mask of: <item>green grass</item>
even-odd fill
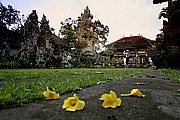
[[[42,100],[45,98],[41,95],[45,90],[47,86],[54,89],[57,93],[62,94],[63,94],[74,91],[81,90],[87,87],[99,84],[102,84],[111,81],[115,80],[119,80],[121,78],[142,72],[143,72],[149,69],[123,69],[117,68],[119,69],[113,68],[115,69],[20,69],[12,70],[14,69],[6,70],[0,70],[0,71],[4,71],[0,74],[5,73],[4,77],[1,77],[1,82],[4,82],[4,84],[0,89],[0,106],[1,108],[5,108],[11,106],[18,106],[23,104],[24,103],[32,102],[40,100]],[[58,78],[48,79],[42,78],[40,77],[44,77],[45,76],[61,76]],[[28,78],[36,78],[36,77],[41,78],[40,80],[36,81],[26,80]],[[20,79],[20,81],[16,83],[15,79]],[[100,73],[102,74],[95,74],[96,72]],[[8,83],[7,80],[12,80]],[[8,75],[12,75],[9,78]]]
[[[168,76],[169,76],[175,79],[177,83],[180,83],[180,70],[178,69],[175,70],[171,69],[161,69],[161,72],[167,75]],[[177,96],[180,96],[180,86],[177,91],[177,93],[178,91]]]
[[[66,69],[2,69],[4,70],[0,70],[0,81],[9,80],[24,79],[33,78],[37,78],[49,76],[60,76],[72,74],[70,73],[73,72],[74,69],[70,71],[69,71]]]
[[[78,69],[74,68],[76,69],[0,69],[0,81],[12,80],[25,79],[34,78],[38,78],[50,76],[65,76],[75,74],[94,74],[95,72],[99,72],[99,71],[104,73],[105,72],[117,72],[120,70],[118,69],[111,69],[113,68],[105,69],[86,69],[80,68],[82,69]]]
[[[176,83],[180,83],[180,70],[178,69],[175,70],[171,69],[161,69],[161,72],[173,78],[178,82]]]

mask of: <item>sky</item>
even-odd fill
[[[5,6],[9,5],[13,6],[14,9],[19,10],[21,15],[23,14],[27,17],[32,11],[32,10],[36,10],[40,21],[44,13],[50,22],[50,27],[55,28],[55,34],[57,35],[60,28],[60,22],[64,21],[65,19],[70,18],[77,20],[78,16],[82,14],[87,5],[90,10],[92,15],[94,16],[93,21],[100,20],[102,24],[107,25],[110,30],[108,37],[108,43],[111,43],[123,37],[135,36],[140,35],[150,39],[155,40],[157,34],[160,33],[160,29],[162,28],[162,19],[158,19],[158,15],[163,7],[167,7],[167,3],[157,4],[152,4],[153,0],[0,0]]]

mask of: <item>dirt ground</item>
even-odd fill
[[[80,99],[85,101],[86,105],[84,109],[80,111],[70,112],[65,111],[65,109],[62,109],[63,101],[68,97],[73,96],[74,93],[69,93],[61,96],[60,100],[44,101],[38,101],[40,102],[26,104],[21,107],[11,108],[5,109],[0,111],[0,119],[3,120],[180,120],[180,97],[177,96],[178,92],[178,88],[180,88],[180,84],[176,83],[175,80],[165,75],[161,74],[159,70],[151,70],[146,72],[131,76],[115,81],[109,82],[105,84],[102,84],[87,88],[76,92],[77,95]],[[105,109],[102,107],[102,103],[99,99],[103,93],[109,93],[110,90],[113,90],[122,101],[121,106],[114,109],[111,108]],[[134,88],[138,88],[142,93],[146,95],[146,98],[130,97],[121,97],[120,94],[124,93],[128,93]],[[142,84],[136,84],[138,83],[144,83]]]

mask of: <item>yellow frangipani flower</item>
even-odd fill
[[[127,94],[121,94],[121,96],[133,96],[144,97],[146,96],[142,94],[139,90],[140,89],[133,89],[132,88],[131,93]]]
[[[103,94],[100,99],[100,100],[104,100],[104,102],[102,104],[103,107],[106,108],[111,107],[112,108],[116,108],[116,106],[120,106],[121,104],[121,99],[119,98],[117,98],[116,93],[111,90],[110,93],[111,94]]]
[[[64,104],[63,104],[62,108],[66,108],[67,111],[71,111],[82,110],[84,108],[85,104],[85,102],[81,100],[80,101],[76,94],[74,94],[74,97],[68,97],[68,98],[64,100]]]
[[[55,92],[49,90],[47,86],[46,88],[47,90],[42,93],[45,97],[47,100],[54,99],[59,99],[60,97],[60,95],[55,93]]]

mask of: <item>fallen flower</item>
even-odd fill
[[[60,95],[55,93],[55,92],[49,90],[47,86],[46,88],[47,90],[42,93],[45,97],[47,100],[54,99],[59,99],[60,97]]]
[[[131,93],[127,94],[121,94],[121,96],[132,96],[145,97],[145,95],[144,95],[137,89],[133,89],[132,88]]]
[[[103,94],[100,99],[100,100],[104,100],[104,102],[102,104],[103,107],[106,108],[111,107],[112,108],[116,108],[116,106],[120,106],[121,104],[121,99],[119,98],[117,98],[116,93],[111,90],[110,93],[111,94]]]
[[[63,104],[62,108],[66,108],[66,111],[71,111],[82,110],[84,108],[85,104],[85,102],[81,100],[80,101],[76,94],[74,94],[74,97],[68,97],[68,98],[64,100],[64,104]]]

